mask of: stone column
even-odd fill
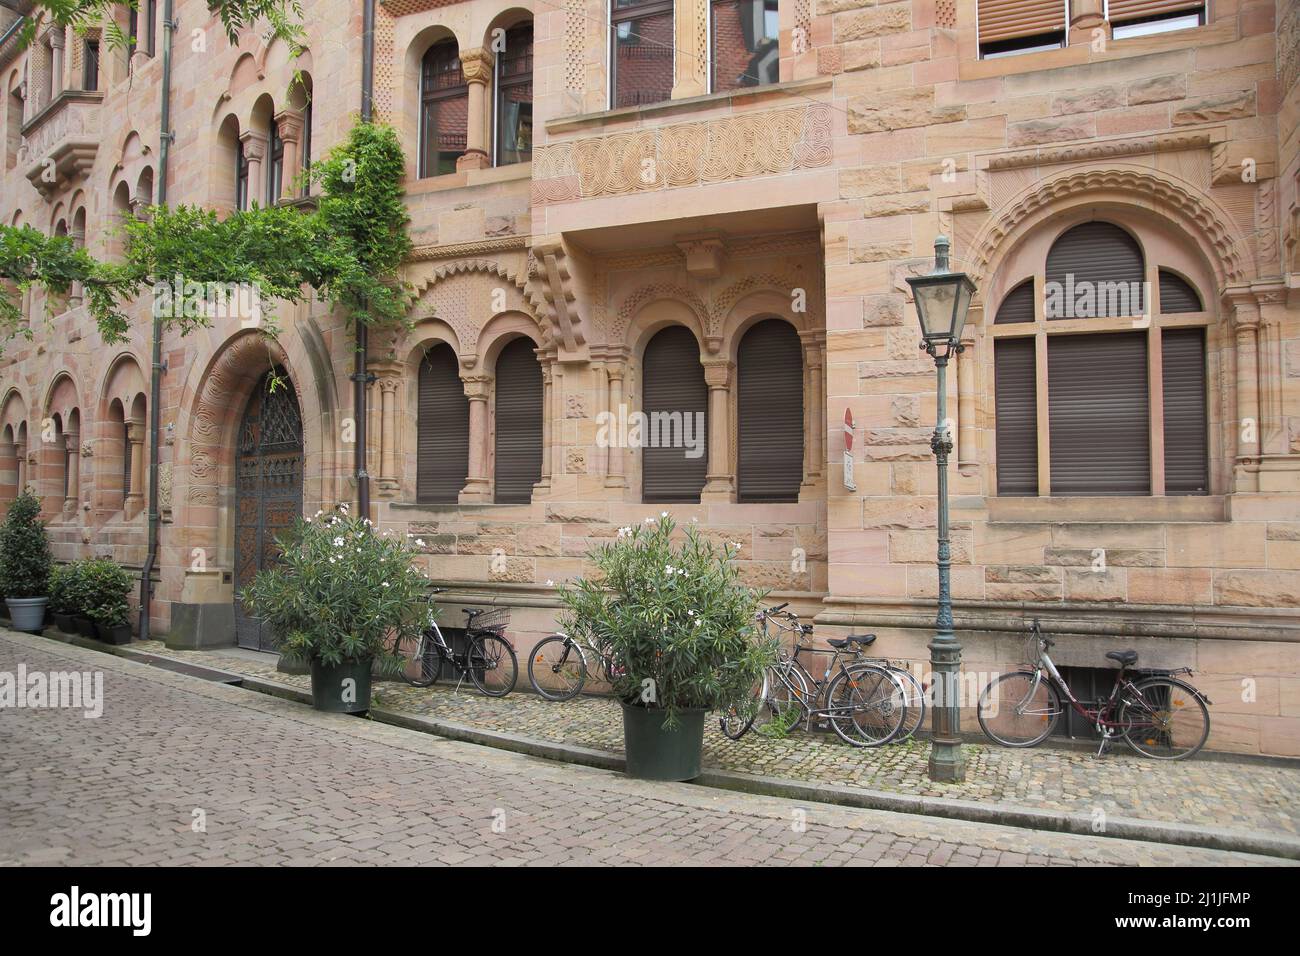
[[[379,478],[379,487],[385,491],[395,490],[399,487],[397,410],[398,394],[402,381],[398,376],[382,375],[379,381],[382,408],[381,417],[381,458]]]
[[[708,22],[711,0],[676,0],[674,26],[676,56],[674,82],[671,98],[678,99],[704,95],[708,92],[708,76],[709,52],[707,48]]]
[[[551,445],[553,438],[553,426],[550,413],[553,384],[554,358],[545,354],[542,350],[538,350],[538,359],[541,364],[543,381],[542,410],[543,425],[541,475],[535,496],[543,490],[550,490],[552,468]]]
[[[262,199],[265,193],[263,178],[264,173],[263,164],[266,152],[267,136],[258,131],[250,130],[240,136],[248,169],[248,189],[249,205]]]
[[[982,324],[982,309],[972,306],[962,337],[963,351],[957,355],[957,461],[959,473],[964,474],[973,473],[977,466],[975,431],[975,378],[976,374],[975,328]]]
[[[27,486],[28,480],[28,453],[26,448],[15,443],[15,448],[17,456],[17,494],[21,495]]]
[[[63,88],[64,55],[65,37],[63,30],[59,28],[53,28],[47,34],[47,41],[51,49],[50,93],[49,98],[50,102],[59,95]]]
[[[489,151],[490,145],[488,122],[487,96],[493,73],[493,60],[490,51],[481,48],[460,51],[460,59],[463,73],[468,85],[468,107],[466,151],[457,161],[457,169],[480,169],[490,167],[492,163]]]
[[[145,422],[135,420],[126,422],[127,446],[126,452],[130,455],[130,491],[124,498],[124,511],[127,518],[133,517],[142,509],[144,502],[144,480],[143,475],[145,431]]]
[[[79,308],[82,304],[84,296],[84,288],[81,282],[77,281],[71,284],[69,292],[69,309]],[[84,228],[70,230],[70,237],[77,248],[85,248],[85,233]]]
[[[284,145],[283,162],[280,194],[279,199],[291,199],[298,195],[294,185],[298,175],[302,172],[300,146],[302,141],[303,115],[299,111],[287,109],[276,114],[275,118],[280,138]]]
[[[1233,328],[1235,333],[1236,441],[1236,456],[1232,486],[1235,491],[1255,491],[1257,486],[1260,448],[1261,425],[1259,415],[1258,340],[1259,316],[1258,307],[1250,296],[1233,297]]]
[[[620,427],[623,417],[624,394],[623,388],[627,365],[621,360],[608,362],[605,367],[608,378],[608,406],[609,440],[607,450],[607,461],[605,483],[605,487],[626,488],[625,467],[626,449],[621,445],[622,437]]]
[[[1091,44],[1094,40],[1094,30],[1099,29],[1105,30],[1104,9],[1104,0],[1070,0],[1069,9],[1069,45]]]
[[[66,460],[65,465],[66,482],[67,488],[63,511],[75,513],[79,505],[79,476],[80,454],[79,435],[75,432],[68,432],[64,438]]]
[[[461,502],[487,501],[491,500],[491,483],[487,469],[489,430],[488,403],[491,391],[492,377],[487,375],[462,376],[465,392],[469,400],[469,436],[468,475],[466,484],[459,497]]]
[[[735,480],[729,453],[730,420],[729,411],[730,380],[733,367],[728,361],[715,361],[704,364],[705,380],[709,388],[709,400],[707,430],[708,434],[708,455],[707,480],[701,495],[701,501],[732,501],[735,484]]]

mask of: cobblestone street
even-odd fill
[[[1296,796],[1300,791],[1300,769],[1199,759],[1186,762],[1157,762],[1137,756],[1120,744],[1099,761],[1091,749],[1078,751],[1045,747],[1017,750],[982,744],[967,745],[968,781],[960,785],[936,785],[927,778],[928,745],[921,741],[875,749],[851,749],[830,734],[794,732],[787,739],[772,739],[753,732],[738,742],[726,739],[712,720],[706,722],[705,765],[711,768],[813,783],[858,787],[907,795],[1001,803],[1038,810],[1094,814],[1255,831],[1293,837],[1297,834]],[[376,705],[390,711],[434,718],[481,729],[612,752],[622,752],[622,726],[616,703],[606,698],[584,697],[558,705],[519,689],[505,699],[488,699],[467,686],[458,692],[450,682],[423,689],[387,681],[376,686]],[[133,644],[131,648],[309,690],[309,677],[276,672],[275,656],[242,652],[176,652],[155,641]],[[527,675],[520,673],[520,686],[526,688]]]
[[[551,865],[568,863],[906,865],[1130,864],[1205,865],[1283,862],[1240,854],[1057,834],[728,793],[688,785],[648,784],[608,772],[536,760],[354,718],[322,715],[305,706],[25,635],[0,632],[0,671],[103,671],[105,697],[103,717],[89,720],[72,708],[0,710],[0,864],[305,864],[381,863]]]

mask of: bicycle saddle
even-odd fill
[[[876,639],[876,635],[872,634],[862,634],[858,635],[850,635],[842,639],[828,639],[827,644],[831,647],[838,649],[843,649],[851,643],[867,646],[871,645]]]
[[[1136,663],[1139,655],[1136,651],[1127,650],[1121,651],[1111,651],[1106,653],[1104,657],[1115,661],[1124,666],[1132,665]]]

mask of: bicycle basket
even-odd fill
[[[468,629],[472,631],[489,631],[503,637],[510,620],[510,609],[503,607],[485,611],[472,617],[468,623]]]

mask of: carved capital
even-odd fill
[[[472,401],[487,401],[493,380],[493,376],[484,374],[462,375],[463,386],[466,396]]]
[[[463,73],[467,83],[488,84],[491,80],[493,68],[493,56],[487,49],[481,48],[460,51],[460,59]]]
[[[275,119],[280,139],[287,143],[296,143],[300,141],[305,119],[300,111],[287,109],[276,114]]]
[[[704,375],[706,383],[711,389],[728,387],[733,366],[730,362],[719,361],[704,363]]]
[[[245,159],[251,162],[259,162],[264,158],[267,140],[266,136],[258,131],[250,130],[240,135],[240,140],[243,145]]]

